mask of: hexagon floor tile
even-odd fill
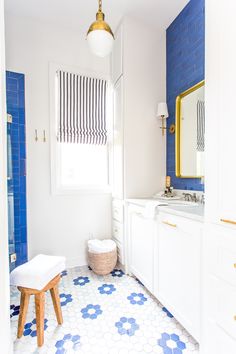
[[[11,315],[12,337],[14,344],[14,354],[71,354],[75,353],[88,354],[136,354],[140,353],[175,354],[199,354],[198,344],[175,319],[170,312],[155,299],[150,294],[140,282],[119,270],[115,270],[109,276],[97,276],[87,267],[76,267],[63,272],[59,288],[64,324],[58,327],[49,292],[46,296],[45,317],[45,345],[38,350],[36,342],[36,333],[34,300],[31,296],[23,337],[16,340],[20,296],[16,288],[12,286],[11,293]]]

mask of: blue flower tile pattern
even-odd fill
[[[69,303],[73,301],[72,295],[70,294],[66,294],[62,293],[61,295],[60,293],[61,305],[61,306],[65,306]]]
[[[86,307],[81,310],[82,316],[84,319],[88,319],[88,318],[93,320],[97,318],[98,316],[102,314],[102,311],[100,305],[96,305],[88,304]]]
[[[139,329],[139,325],[137,324],[135,319],[133,318],[121,317],[119,321],[115,323],[116,328],[117,326],[118,332],[121,336],[122,335],[134,336],[135,332]]]
[[[66,334],[62,339],[57,341],[55,345],[55,346],[57,349],[55,353],[56,354],[61,354],[73,352],[77,350],[79,348],[80,344],[80,336],[78,335]]]
[[[74,279],[73,278],[74,285],[84,286],[85,285],[90,282],[89,278],[87,277],[80,276],[78,278]]]
[[[66,270],[65,270],[61,272],[61,277],[67,276],[67,274],[68,274]]]
[[[37,333],[36,326],[36,319],[32,320],[34,321],[25,324],[23,335],[26,336],[36,337]],[[44,319],[44,329],[45,331],[48,327],[47,322],[49,321],[46,319]]]
[[[169,311],[153,297],[149,294],[145,287],[131,277],[125,274],[118,269],[112,274],[101,276],[94,274],[87,266],[81,267],[77,266],[66,270],[59,285],[60,295],[60,301],[62,305],[63,325],[58,325],[50,296],[47,292],[45,311],[45,333],[43,353],[58,354],[69,354],[76,353],[87,354],[136,353],[146,354],[150,353],[167,354],[199,354],[197,343],[175,319],[169,315]],[[14,342],[13,352],[17,354],[23,353],[34,354],[37,352],[35,309],[33,298],[29,305],[26,324],[24,330],[24,337]],[[20,297],[20,292],[12,286],[11,295],[11,314],[15,313],[11,318],[12,336],[16,339],[18,316]]]
[[[17,306],[13,304],[10,306],[10,318],[14,317],[15,316],[19,315],[20,310],[20,306],[18,304]]]
[[[131,295],[126,298],[130,301],[130,302],[132,305],[136,305],[136,304],[140,305],[144,305],[144,304],[147,300],[147,298],[143,295],[145,294],[139,293],[131,293]]]
[[[124,272],[120,269],[114,269],[111,273],[112,276],[115,277],[119,277],[119,278],[124,276]]]
[[[158,340],[158,345],[163,348],[163,353],[166,354],[182,354],[184,349],[186,349],[186,344],[180,340],[179,336],[176,334],[175,333],[169,334],[165,332],[161,334],[161,339]]]
[[[162,311],[166,313],[166,314],[169,318],[173,318],[173,315],[169,312],[167,308],[163,307],[162,306]]]
[[[111,295],[115,290],[116,292],[116,289],[114,285],[112,284],[104,284],[98,288],[98,290],[100,293],[101,294]]]

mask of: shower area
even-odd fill
[[[7,105],[7,174],[8,196],[8,222],[9,256],[10,270],[13,270],[15,266],[22,264],[27,261],[27,228],[26,205],[26,150],[25,127],[25,80],[23,74],[7,71],[6,75]]]

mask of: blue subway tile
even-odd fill
[[[166,49],[167,55],[167,100],[169,112],[168,127],[175,122],[175,102],[176,98],[179,94],[200,81],[204,79],[204,70],[205,41],[204,34],[205,28],[204,9],[205,5],[203,0],[191,0],[168,28],[166,33],[167,43]],[[173,186],[177,189],[188,189],[193,188],[197,190],[203,190],[204,186],[200,184],[199,179],[180,179],[175,176],[175,136],[167,133],[167,174],[171,176]]]

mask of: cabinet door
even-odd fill
[[[114,88],[114,122],[113,129],[114,133],[113,140],[113,197],[123,199],[123,108],[122,110],[123,102],[123,78],[120,79],[116,84]]]
[[[201,231],[197,232],[193,231],[195,227],[194,223],[187,231],[181,224],[181,220],[167,216],[160,221],[159,230],[159,287],[159,299],[195,338],[198,339],[200,330],[200,255],[201,235]]]
[[[117,83],[115,82],[119,79],[123,72],[123,40],[122,35],[123,31],[122,26],[120,26],[115,34],[115,40],[112,55],[112,77],[113,83]]]
[[[206,84],[206,168],[206,208],[208,221],[220,223],[222,219],[231,222],[236,222],[236,195],[234,185],[236,178],[236,168],[235,159],[236,143],[235,134],[236,128],[235,109],[236,51],[232,49],[232,44],[235,39],[236,34],[235,13],[235,2],[231,1],[227,2],[227,6],[222,6],[219,1],[209,0],[206,10]],[[233,223],[223,222],[223,224],[230,225],[236,229]]]
[[[151,219],[145,219],[140,213],[133,212],[130,216],[129,225],[130,223],[130,271],[146,286],[149,291],[153,292],[153,243],[156,227],[156,222]]]

